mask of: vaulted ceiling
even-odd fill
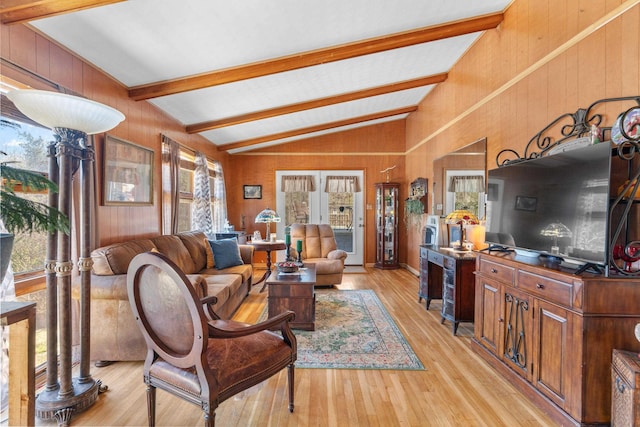
[[[149,101],[183,124],[187,132],[201,134],[221,150],[236,153],[381,122],[404,119],[437,84],[446,80],[448,71],[484,31],[495,29],[502,21],[504,11],[511,0],[322,0],[187,0],[38,0],[3,0],[0,15],[3,24],[27,23],[44,35],[100,69],[124,85],[132,99]]]

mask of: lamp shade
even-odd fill
[[[478,224],[479,222],[477,216],[470,211],[465,209],[459,209],[455,210],[446,216],[445,221],[448,224]]]
[[[81,131],[87,134],[94,134],[109,131],[126,118],[120,111],[100,103],[84,98],[51,91],[26,89],[10,91],[7,96],[23,114],[38,123],[49,128],[64,128]]]
[[[280,216],[273,210],[269,208],[266,208],[257,215],[255,219],[255,223],[263,223],[280,222],[281,220]]]
[[[572,237],[572,232],[563,223],[559,222],[553,222],[548,225],[541,230],[540,234],[547,237],[561,238],[562,237]]]

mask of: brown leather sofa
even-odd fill
[[[329,224],[303,224],[295,223],[290,226],[291,244],[293,248],[291,251],[293,255],[297,257],[296,246],[298,240],[303,241],[302,250],[302,259],[304,263],[310,263],[315,264],[316,270],[316,286],[330,286],[341,283],[344,269],[344,264],[347,254],[344,250],[337,249],[337,245],[333,230]]]
[[[251,289],[252,271],[253,247],[249,245],[239,245],[244,264],[219,270],[215,268],[213,254],[203,232],[188,232],[175,235],[165,235],[152,238],[135,240],[109,245],[92,251],[91,256],[94,263],[91,276],[91,361],[106,361],[144,360],[147,352],[147,346],[133,316],[127,293],[127,270],[132,259],[140,253],[151,251],[160,252],[176,263],[192,282],[199,297],[214,295],[219,299],[212,309],[223,319],[229,319],[240,305]],[[74,308],[79,307],[79,283],[74,283],[72,296],[74,300]]]

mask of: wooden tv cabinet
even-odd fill
[[[640,280],[634,279],[601,276],[589,273],[578,275],[541,265],[537,258],[521,258],[511,254],[479,253],[476,260],[475,322],[472,348],[554,419],[564,425],[609,425],[611,418],[611,374],[612,350],[616,348],[639,352],[640,344],[634,337],[634,327],[640,320]]]

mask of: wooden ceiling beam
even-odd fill
[[[503,12],[486,15],[452,22],[363,40],[331,47],[304,52],[286,56],[223,69],[187,77],[131,87],[129,91],[129,97],[135,100],[142,100],[184,92],[268,75],[351,58],[457,36],[496,28],[503,20]]]
[[[186,126],[186,132],[192,134],[224,127],[236,125],[248,122],[306,110],[365,98],[414,88],[436,84],[443,82],[447,79],[447,72],[410,80],[403,81],[352,92],[293,104],[217,120],[199,123]]]
[[[217,147],[219,151],[227,151],[235,149],[247,147],[267,142],[311,133],[349,125],[369,121],[401,114],[410,113],[417,110],[418,106],[408,106],[395,109],[337,121],[328,123],[324,123],[304,128],[291,130],[233,143],[221,145]]]
[[[0,3],[0,22],[5,25],[22,23],[63,14],[124,1],[125,0],[35,0],[31,1],[27,0],[2,0]]]

